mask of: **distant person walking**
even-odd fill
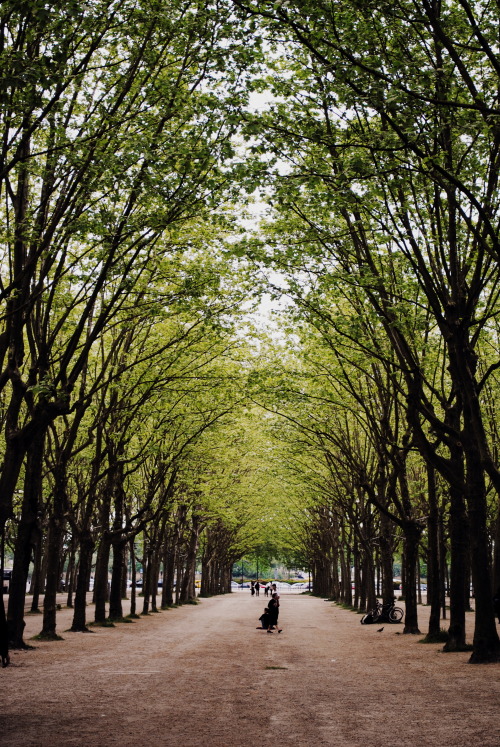
[[[260,595],[260,583],[258,579],[255,583],[255,593],[257,597]]]
[[[251,586],[250,584],[251,591],[251,595],[254,596],[255,592],[255,588],[254,583],[255,582],[251,581]]]
[[[271,589],[271,583],[269,582],[267,583],[266,583],[264,592],[266,597],[268,597]]]

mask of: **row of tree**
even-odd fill
[[[127,553],[133,570],[139,560],[144,570],[144,611],[156,606],[157,580],[163,568],[163,604],[179,601],[194,597],[194,568],[202,543],[205,594],[230,586],[230,567],[245,546],[242,537],[249,509],[248,480],[236,458],[231,464],[217,452],[240,431],[242,339],[233,332],[240,308],[252,293],[241,273],[237,284],[231,266],[221,258],[221,241],[231,224],[229,205],[236,191],[239,166],[232,156],[239,109],[248,95],[241,80],[250,65],[229,11],[204,3],[102,0],[90,3],[3,2],[0,14],[0,63],[2,67],[0,185],[1,244],[0,415],[2,426],[0,481],[0,525],[3,555],[13,553],[13,568],[7,614],[12,646],[22,646],[26,584],[33,559],[33,608],[44,592],[43,636],[56,636],[56,594],[64,573],[74,611],[73,631],[86,629],[85,607],[91,572],[94,576],[95,621],[121,617]],[[234,516],[233,501],[239,501],[239,516]],[[140,557],[136,560],[136,540],[140,540]],[[112,568],[108,607],[109,562]]]
[[[450,537],[450,648],[464,647],[469,566],[472,572],[476,611],[472,661],[498,660],[500,649],[493,608],[493,591],[500,583],[500,552],[498,440],[498,304],[500,135],[498,5],[489,1],[423,2],[274,2],[236,0],[243,20],[255,23],[266,40],[272,74],[262,76],[259,86],[273,97],[268,107],[248,120],[248,132],[260,139],[255,155],[274,153],[276,168],[269,167],[266,188],[272,207],[266,237],[250,241],[246,252],[261,268],[281,272],[280,292],[293,297],[292,342],[299,351],[292,385],[289,371],[281,389],[292,403],[282,407],[320,467],[301,466],[323,497],[318,525],[331,554],[345,537],[340,515],[356,530],[361,549],[376,535],[383,557],[395,525],[405,540],[407,630],[416,629],[415,571],[418,543],[426,529],[434,572],[439,556],[439,526],[444,517]],[[439,584],[432,582],[432,621],[438,626]],[[392,573],[384,561],[385,596],[392,595]],[[368,588],[373,590],[372,569],[367,565]],[[381,526],[371,528],[374,508]]]
[[[498,432],[497,428],[499,201],[498,5],[489,0],[415,3],[221,0],[214,1],[98,0],[90,4],[7,0],[0,11],[0,60],[2,67],[0,188],[2,221],[0,367],[0,412],[3,428],[0,479],[0,530],[15,556],[8,614],[12,642],[21,646],[26,583],[31,558],[35,559],[35,582],[45,595],[43,635],[55,636],[55,596],[63,567],[74,595],[76,631],[85,628],[85,598],[94,561],[95,619],[105,620],[109,562],[112,568],[109,614],[120,618],[127,562],[144,566],[144,611],[156,606],[157,579],[163,574],[162,604],[185,600],[194,594],[194,566],[203,558],[203,594],[229,590],[231,563],[253,548],[268,544],[314,568],[316,591],[349,598],[351,560],[356,561],[360,605],[372,605],[379,567],[385,601],[392,595],[392,561],[399,542],[404,546],[406,632],[417,632],[416,561],[424,543],[428,556],[432,635],[438,633],[448,544],[450,551],[450,650],[464,648],[470,571],[474,588],[476,615],[472,661],[498,660],[500,653],[491,593],[500,580]],[[281,337],[252,346],[240,316],[247,300],[264,285],[291,300]],[[257,184],[269,203],[269,221],[241,238],[234,216]],[[270,103],[252,110],[254,92],[264,94]],[[267,412],[259,424],[254,400]]]

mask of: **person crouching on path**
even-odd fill
[[[266,606],[263,613],[259,619],[259,620],[261,624],[257,629],[262,630],[266,630],[269,626],[270,622],[269,617],[269,612],[267,607]]]
[[[271,599],[268,604],[269,624],[267,631],[268,633],[272,633],[274,628],[278,628],[279,605],[279,601],[278,594],[274,593]],[[282,629],[278,629],[278,633],[282,633]]]

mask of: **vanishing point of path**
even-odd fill
[[[181,747],[321,747],[376,747],[393,743],[401,747],[500,747],[500,664],[477,666],[467,664],[468,654],[442,654],[439,645],[420,645],[418,636],[403,636],[402,625],[360,626],[358,615],[323,600],[304,595],[282,594],[280,620],[284,633],[270,635],[255,629],[266,600],[241,592],[156,614],[112,629],[96,628],[93,634],[64,633],[71,623],[71,610],[61,610],[58,627],[64,642],[36,643],[36,651],[12,653],[12,666],[0,671],[0,745],[44,747],[176,746]],[[26,638],[40,631],[40,616],[27,616]],[[420,607],[421,631],[426,631],[428,608]],[[469,612],[470,636],[474,617]]]

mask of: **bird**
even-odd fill
[[[380,632],[379,633],[383,631],[384,629],[384,627],[383,627],[379,629],[378,628],[376,632]]]

